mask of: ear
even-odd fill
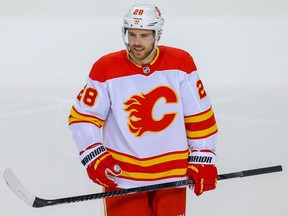
[[[159,35],[157,40],[158,42],[161,38],[161,35],[160,37]]]

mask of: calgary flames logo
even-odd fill
[[[178,103],[177,97],[174,91],[170,88],[166,86],[160,86],[150,92],[146,94],[142,93],[138,95],[134,95],[123,104],[127,107],[123,109],[129,113],[128,120],[129,120],[128,125],[129,129],[136,137],[140,137],[144,133],[149,131],[152,132],[158,132],[163,130],[167,128],[172,122],[177,114],[178,113],[163,113],[161,118],[156,119],[154,115],[155,107],[157,102],[161,99],[165,99],[165,104],[172,104]]]

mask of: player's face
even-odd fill
[[[151,30],[133,29],[128,29],[128,42],[130,49],[130,54],[132,54],[135,59],[140,62],[144,60],[148,56],[149,56],[153,49],[155,41],[154,34],[155,33]],[[154,57],[152,54],[151,58],[152,61]],[[148,59],[147,59],[148,61],[150,60]]]

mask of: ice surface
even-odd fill
[[[193,1],[189,0],[177,1],[154,1],[160,8],[166,20],[164,33],[160,43],[185,49],[193,56],[207,91],[211,98],[220,130],[218,149],[218,167],[220,173],[224,173],[282,164],[284,172],[245,178],[220,181],[217,189],[198,198],[189,190],[187,202],[187,215],[240,216],[286,216],[288,212],[286,197],[288,190],[287,181],[288,99],[288,3],[284,1],[274,1],[240,0],[228,2],[223,0]],[[32,193],[44,198],[55,198],[100,192],[101,188],[91,183],[78,159],[76,148],[67,125],[67,119],[71,105],[78,92],[85,83],[87,75],[94,61],[104,54],[124,48],[120,32],[123,16],[132,3],[126,0],[120,5],[117,0],[103,1],[38,1],[34,0],[24,1],[17,0],[1,2],[0,13],[0,98],[1,102],[0,111],[1,150],[0,165],[1,174],[9,166],[20,180]],[[102,215],[103,204],[101,200],[37,209],[29,207],[11,192],[1,176],[0,181],[0,216],[57,216]],[[114,4],[121,6],[110,7]]]

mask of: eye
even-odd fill
[[[131,37],[135,37],[135,34],[133,32],[129,32],[128,35]]]
[[[142,38],[146,38],[149,37],[149,34],[142,34],[141,36]]]

